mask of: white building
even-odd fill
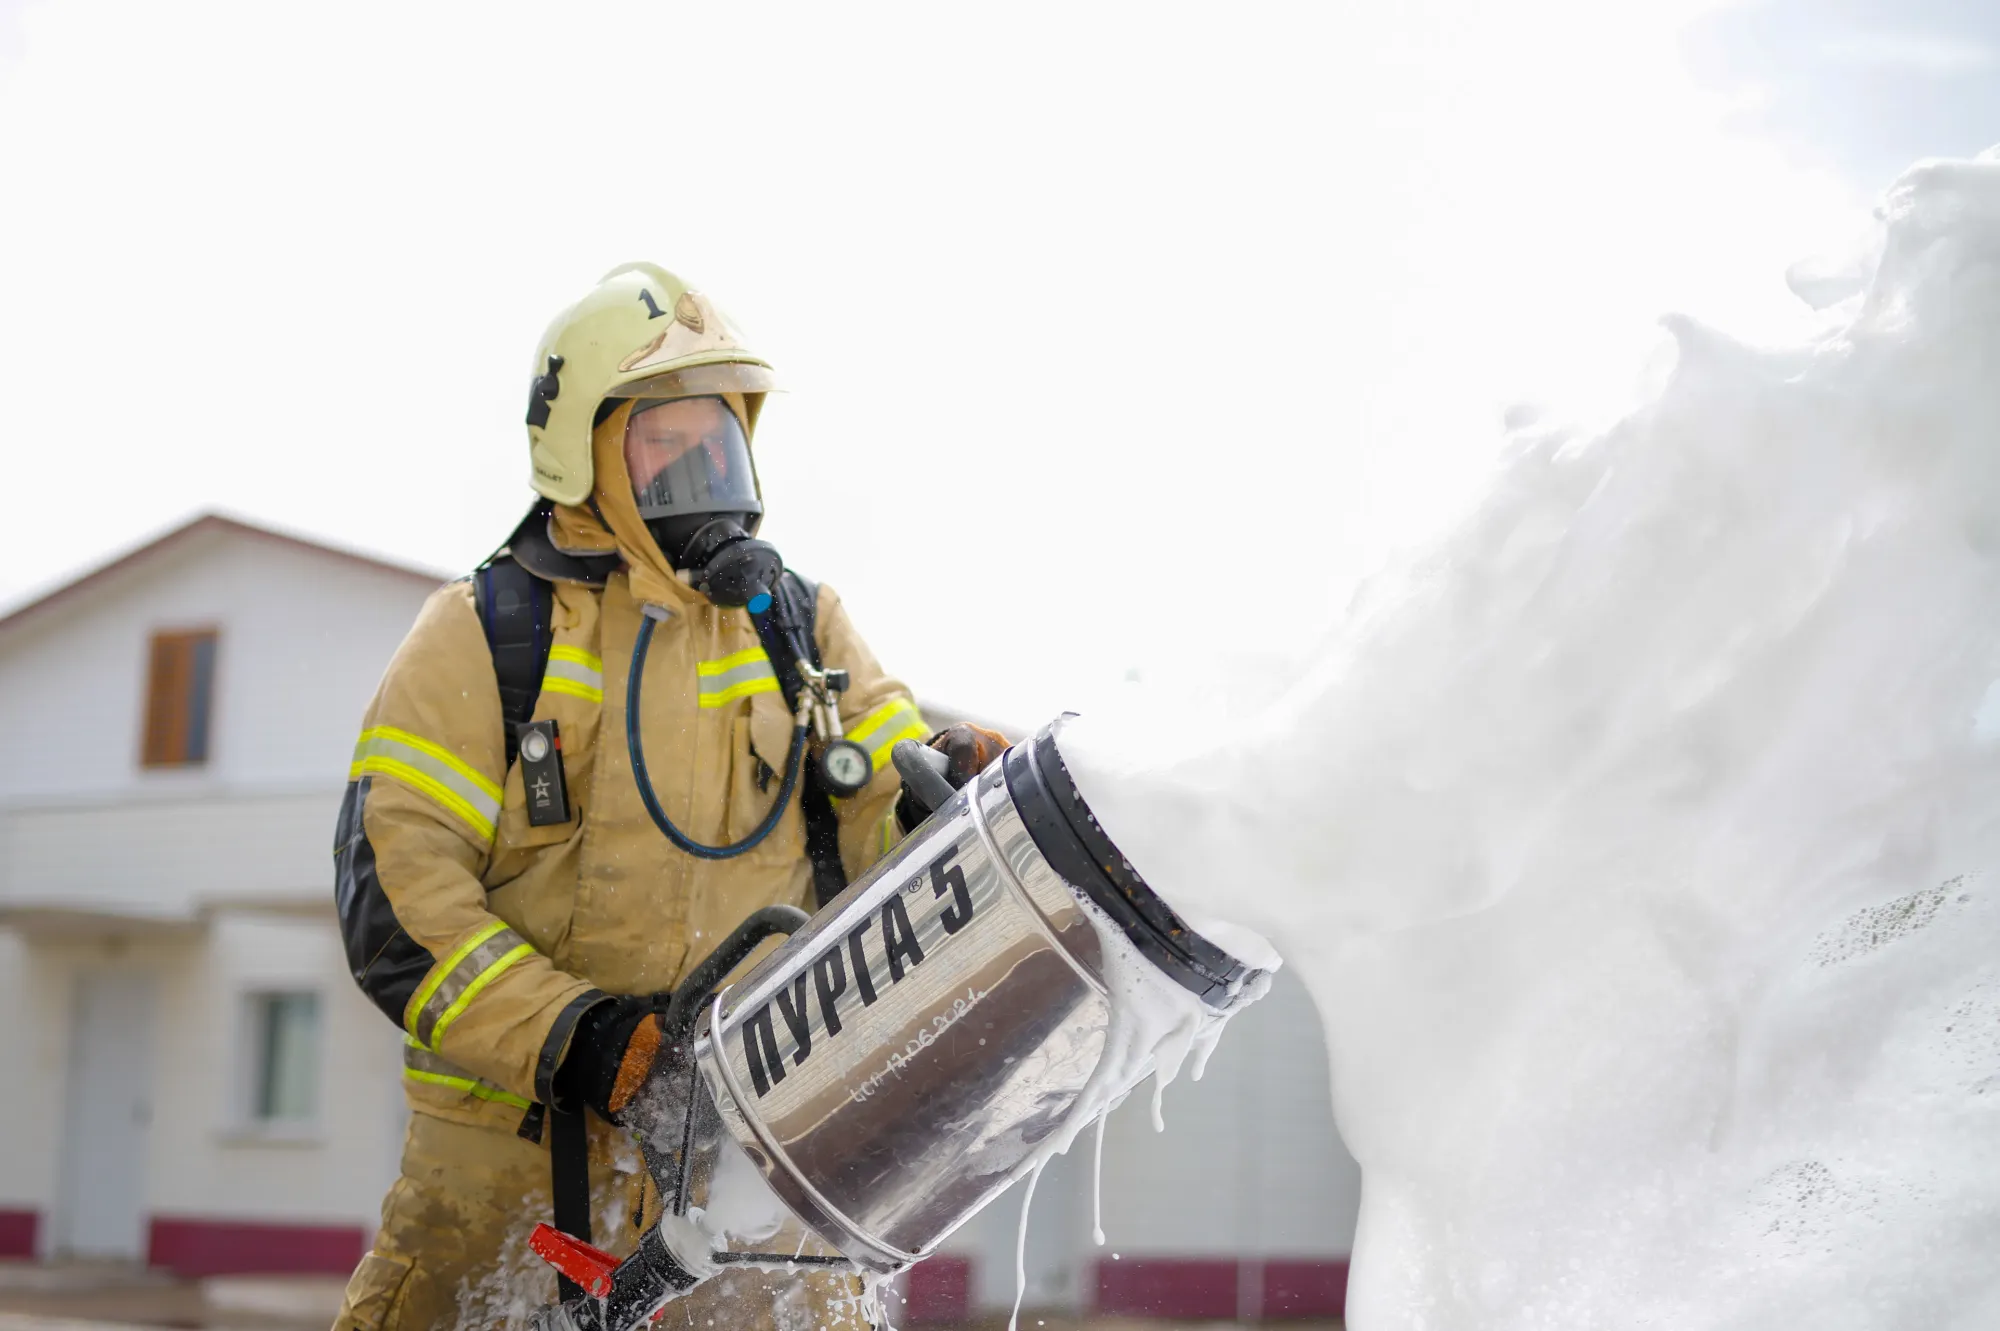
[[[348,1270],[364,1249],[401,1148],[400,1035],[357,991],[347,974],[331,906],[333,825],[359,718],[383,667],[439,577],[218,517],[202,517],[0,620],[0,729],[13,760],[0,768],[0,1063],[14,1078],[0,1111],[0,1256],[89,1256],[141,1260],[184,1273]],[[1041,1179],[1027,1243],[1029,1306],[1204,1317],[1323,1316],[1338,1309],[1359,1181],[1332,1133],[1319,1025],[1301,989],[1288,981],[1233,1026],[1202,1084],[1175,1086],[1166,1098],[1167,1134],[1155,1136],[1143,1103],[1115,1114],[1106,1137],[1102,1192],[1107,1248],[1093,1246],[1088,1140]],[[1004,1202],[952,1237],[947,1253],[913,1272],[907,1320],[941,1320],[1012,1302],[1018,1209]]]
[[[0,1243],[16,1252],[138,1258],[193,1274],[225,1269],[340,1269],[358,1258],[398,1157],[401,1120],[397,1034],[348,979],[330,904],[332,829],[359,718],[386,661],[439,577],[206,516],[0,620],[0,733],[11,737],[17,761],[0,766],[0,1002],[0,1064],[13,1072],[0,1159]]]

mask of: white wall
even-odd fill
[[[309,793],[243,797],[182,795],[118,803],[0,810],[0,905],[106,911],[141,917],[193,920],[200,907],[221,904],[330,904],[332,893],[331,851],[341,783],[322,783],[326,788]]]
[[[401,1133],[399,1032],[359,994],[346,972],[336,928],[330,919],[291,920],[227,913],[217,919],[197,964],[177,967],[165,1006],[184,1016],[163,1033],[158,1055],[177,1074],[158,1090],[155,1126],[159,1141],[176,1143],[176,1150],[156,1152],[150,1166],[148,1194],[155,1212],[374,1225],[382,1196],[396,1173]],[[262,1134],[249,1121],[255,1034],[246,1017],[250,995],[275,990],[315,992],[320,1000],[319,1116],[316,1124]]]
[[[0,763],[0,804],[40,804],[94,797],[150,797],[315,787],[339,793],[361,714],[385,665],[432,587],[421,579],[275,541],[223,530],[196,534],[28,618],[0,637],[0,732],[23,761]],[[139,765],[150,635],[155,631],[219,626],[209,763],[189,771],[143,771]]]
[[[27,1206],[43,1213],[43,1244],[56,1229],[59,1164],[64,1147],[70,1020],[75,984],[111,968],[143,971],[154,980],[152,1117],[148,1134],[145,1203],[147,1213],[372,1226],[399,1159],[404,1113],[400,1090],[400,1033],[361,996],[347,975],[333,921],[230,913],[199,934],[165,939],[23,944],[0,934],[0,993],[21,998],[3,1047],[20,1056],[10,1093],[0,1099],[6,1126],[0,1143],[0,1206]],[[246,1121],[254,1039],[243,1019],[248,994],[275,989],[316,991],[321,999],[320,1119],[303,1130],[260,1136]]]
[[[46,949],[34,948],[10,932],[0,930],[0,1055],[0,1066],[8,1070],[9,1091],[0,1097],[0,1206],[32,1205],[39,1208],[54,1191],[61,1100],[67,1077],[65,1054],[68,1035],[67,969],[48,962]]]

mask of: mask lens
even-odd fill
[[[650,519],[716,512],[761,513],[755,477],[741,425],[722,398],[701,397],[662,400],[638,399],[629,417],[624,440],[624,455],[641,516]]]

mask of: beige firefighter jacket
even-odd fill
[[[798,795],[766,841],[738,859],[703,861],[678,851],[652,823],[635,788],[624,732],[627,675],[642,611],[624,567],[599,586],[556,582],[552,645],[534,718],[557,721],[572,817],[564,826],[530,827],[520,764],[507,765],[496,676],[469,582],[450,583],[431,597],[389,667],[362,725],[337,835],[338,900],[351,967],[362,989],[406,1031],[405,1077],[413,1108],[491,1127],[551,1097],[551,1082],[579,1015],[603,995],[665,991],[750,911],[772,903],[810,905],[811,880]],[[682,830],[709,845],[741,839],[763,819],[778,791],[794,722],[749,617],[654,576],[647,585],[669,604],[648,648],[641,725],[647,765],[661,805]],[[841,722],[876,762],[875,781],[854,798],[836,801],[845,869],[856,876],[899,836],[893,809],[900,784],[887,758],[895,741],[929,734],[906,688],[883,672],[831,588],[819,588],[815,634],[824,662],[851,672]]]

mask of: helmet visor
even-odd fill
[[[740,422],[724,401],[714,396],[666,399],[637,399],[628,418],[624,439],[624,456],[640,514],[647,519],[716,512],[762,513],[747,443]]]

